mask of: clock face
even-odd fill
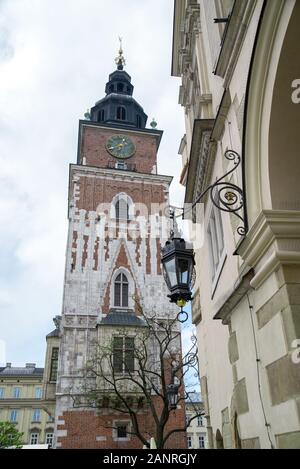
[[[109,153],[115,157],[120,158],[128,158],[132,156],[135,152],[136,151],[135,146],[131,139],[129,137],[122,135],[114,135],[109,138],[107,142],[106,147]]]

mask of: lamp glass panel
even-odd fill
[[[177,285],[176,266],[175,259],[173,258],[165,263],[165,268],[167,275],[169,279],[170,285],[171,288]]]
[[[186,259],[180,259],[179,257],[178,262],[178,267],[179,283],[184,284],[188,284],[189,282],[189,261]]]

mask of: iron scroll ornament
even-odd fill
[[[227,160],[233,162],[233,168],[224,175],[218,179],[197,197],[196,201],[192,204],[193,209],[207,193],[210,192],[210,198],[214,206],[218,209],[225,212],[234,214],[243,223],[237,229],[238,234],[243,237],[245,236],[246,232],[244,215],[242,215],[244,207],[244,194],[242,189],[234,183],[224,180],[237,169],[241,162],[241,158],[239,154],[233,150],[227,150],[224,155]]]

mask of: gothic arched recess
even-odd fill
[[[299,78],[300,58],[298,51],[300,15],[300,5],[298,1],[275,0],[266,2],[254,52],[248,86],[244,131],[244,162],[246,199],[249,229],[252,227],[262,210],[284,210],[291,211],[300,210],[300,188],[299,181],[300,173],[298,140],[300,115],[300,104],[294,104],[292,100],[292,85],[294,80]]]

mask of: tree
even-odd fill
[[[142,323],[141,327],[113,329],[113,336],[108,338],[107,329],[101,337],[101,330],[98,343],[94,345],[94,353],[85,368],[81,387],[72,396],[75,407],[92,408],[115,411],[130,417],[132,429],[129,433],[138,437],[142,444],[149,448],[149,439],[154,437],[157,448],[164,448],[171,435],[178,432],[185,432],[191,421],[204,413],[195,405],[194,410],[194,415],[179,428],[168,428],[168,423],[172,410],[169,405],[168,392],[168,385],[173,384],[178,385],[178,403],[189,399],[191,394],[184,385],[184,380],[192,368],[198,378],[198,364],[196,338],[191,341],[190,349],[182,357],[181,348],[181,334],[177,318],[159,318],[154,314],[150,316],[144,314],[142,308],[138,305]],[[152,422],[148,422],[147,429],[143,427],[141,416],[145,410],[150,411]],[[105,425],[106,429],[114,426]]]
[[[11,447],[18,449],[22,447],[22,441],[23,433],[20,433],[16,428],[14,424],[9,422],[0,422],[0,449],[3,449]]]

